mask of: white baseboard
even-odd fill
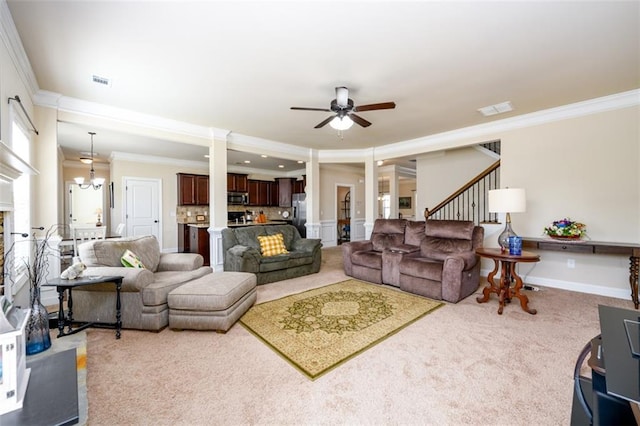
[[[625,289],[589,284],[551,279],[547,278],[528,275],[525,280],[527,284],[578,292],[622,299],[631,300],[631,291],[630,287]],[[491,270],[483,270],[481,272],[481,277],[486,277]],[[497,282],[499,278],[498,275],[493,279]]]

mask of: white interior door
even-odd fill
[[[132,236],[155,235],[162,246],[161,226],[159,226],[161,206],[160,193],[161,195],[161,181],[157,179],[135,178],[124,178],[125,198],[125,206],[126,236]]]

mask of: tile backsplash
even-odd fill
[[[209,206],[177,206],[176,215],[177,223],[181,224],[186,223],[209,223]]]
[[[178,224],[197,223],[209,223],[209,206],[177,206],[176,213],[176,221]],[[265,214],[268,220],[284,220],[282,213],[286,211],[291,213],[292,208],[274,207],[262,207],[248,206],[228,205],[228,212],[246,212],[247,210],[256,215],[261,211]]]

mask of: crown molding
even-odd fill
[[[415,155],[437,149],[450,148],[469,144],[468,139],[480,140],[491,135],[495,140],[495,135],[509,131],[598,113],[633,107],[640,105],[640,89],[633,90],[610,95],[530,113],[482,124],[463,128],[428,136],[386,145],[375,148],[375,159],[384,159]]]
[[[79,169],[85,169],[89,170],[91,166],[83,163],[79,161],[69,160],[65,159],[62,163],[64,167]],[[94,162],[93,164],[94,170],[98,170],[109,171],[110,169],[110,164],[106,163],[100,163]]]
[[[231,132],[227,139],[227,148],[245,152],[258,152],[272,156],[276,156],[283,159],[308,161],[311,156],[312,149],[261,138]]]
[[[179,160],[174,158],[170,158],[158,156],[136,154],[113,151],[110,156],[110,161],[119,160],[140,163],[177,166],[189,168],[209,170],[209,162],[204,162],[184,160]]]
[[[20,78],[29,92],[30,99],[39,89],[38,83],[23,45],[16,28],[9,9],[6,0],[0,0],[0,36],[7,48],[8,53],[15,66]]]
[[[269,176],[276,178],[283,177],[298,177],[303,175],[306,173],[306,169],[302,169],[294,170],[286,172],[283,171],[273,170],[260,169],[248,167],[232,165],[227,165],[227,172],[233,173],[237,173],[250,175],[255,174]]]

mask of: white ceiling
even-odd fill
[[[319,149],[366,148],[408,140],[638,88],[640,84],[640,1],[411,1],[283,1],[35,1],[6,0],[40,89],[82,100],[293,145]],[[374,124],[366,129],[355,125],[340,137],[331,127],[312,128],[330,114],[323,112],[291,111],[290,106],[327,108],[335,96],[334,87],[346,85],[356,105],[394,101],[396,109],[359,113]],[[146,140],[122,142],[96,129],[96,151],[109,150],[105,143],[124,143],[115,150],[162,152],[162,141]],[[515,111],[487,118],[476,109],[509,100]],[[179,149],[165,141],[172,156],[201,157],[203,148]],[[92,82],[93,75],[111,78],[111,87],[100,86]],[[90,143],[84,128],[84,147]]]

